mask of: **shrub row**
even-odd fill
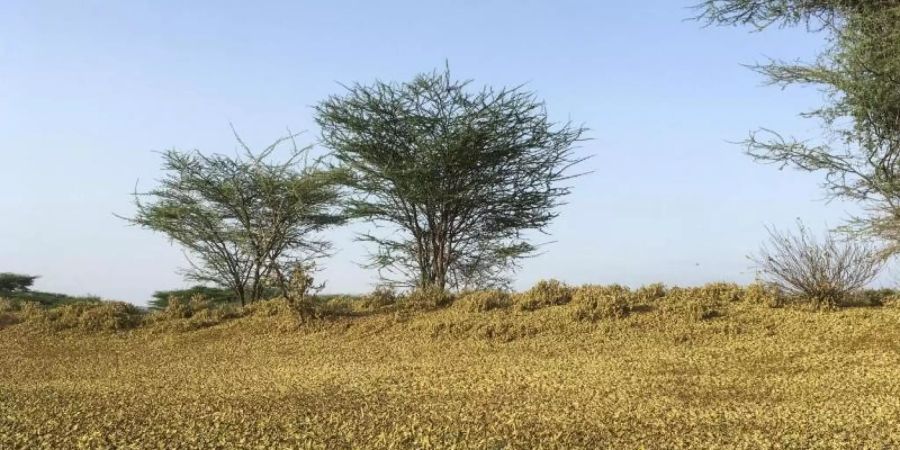
[[[587,322],[623,318],[641,308],[656,310],[665,316],[693,320],[705,320],[718,316],[729,303],[740,302],[775,307],[803,300],[788,297],[775,289],[758,283],[745,286],[729,283],[712,283],[698,287],[668,287],[657,283],[634,289],[618,285],[586,285],[574,287],[557,280],[546,280],[519,294],[496,290],[465,292],[455,295],[433,290],[418,290],[403,294],[382,287],[365,296],[322,296],[295,304],[283,299],[268,300],[241,307],[195,294],[188,298],[171,295],[162,309],[147,311],[123,302],[84,301],[47,308],[38,303],[11,299],[0,299],[0,328],[25,322],[47,330],[74,329],[89,332],[117,332],[145,325],[174,330],[192,330],[216,325],[235,318],[254,316],[265,318],[281,317],[283,324],[297,324],[308,319],[361,315],[386,311],[415,311],[449,307],[472,313],[483,313],[512,308],[525,313],[566,304],[573,320]],[[865,305],[900,304],[900,294],[893,290],[865,290],[855,297],[844,301],[845,305]]]

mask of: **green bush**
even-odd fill
[[[0,274],[0,293],[24,292],[30,290],[30,288],[38,276],[18,274],[5,272]]]
[[[199,295],[206,299],[209,302],[215,304],[226,304],[238,302],[237,296],[229,289],[198,285],[186,289],[163,291],[158,291],[152,294],[153,299],[148,304],[149,308],[155,310],[165,310],[171,298],[189,299]],[[274,292],[268,292],[268,294],[274,294]]]
[[[62,294],[34,291],[21,291],[17,292],[3,292],[2,296],[10,300],[22,302],[33,302],[46,307],[54,307],[68,304],[79,303],[94,303],[102,301],[99,297],[93,296],[89,296],[75,297]]]

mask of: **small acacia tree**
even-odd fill
[[[388,283],[436,289],[490,286],[503,283],[516,261],[536,251],[523,235],[526,230],[543,230],[556,216],[555,208],[570,189],[560,184],[570,176],[566,171],[580,160],[573,156],[573,147],[586,129],[566,123],[559,125],[550,122],[543,104],[522,88],[468,90],[469,81],[453,81],[448,71],[417,75],[412,81],[403,84],[378,82],[371,85],[352,85],[343,96],[332,96],[317,106],[317,120],[322,128],[323,140],[350,174],[346,183],[356,194],[349,202],[348,215],[394,226],[401,231],[384,235],[364,234],[360,238],[377,246],[371,261]]]
[[[298,148],[292,135],[279,139],[257,155],[235,134],[245,155],[232,157],[171,150],[163,153],[165,176],[157,188],[145,193],[135,193],[137,213],[129,222],[163,233],[186,249],[190,266],[184,273],[189,280],[209,282],[232,289],[242,305],[260,299],[267,285],[285,279],[293,266],[326,255],[331,243],[317,238],[318,231],[343,222],[343,215],[335,209],[340,197],[339,180],[342,172],[326,167],[320,158],[311,162],[307,159],[309,148]],[[286,142],[292,144],[289,157],[283,162],[271,162],[273,151]]]
[[[39,276],[26,275],[13,273],[0,273],[0,293],[5,292],[27,292],[35,281]]]

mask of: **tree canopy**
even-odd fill
[[[10,273],[0,273],[0,293],[7,292],[5,293],[16,292],[27,292],[39,276],[26,275],[22,274]]]
[[[344,221],[343,215],[338,211],[340,171],[326,167],[321,159],[309,161],[307,148],[298,148],[292,135],[280,139],[259,153],[255,153],[235,134],[244,154],[232,157],[171,150],[163,153],[165,177],[157,188],[145,193],[135,193],[137,212],[130,222],[163,233],[185,248],[190,264],[184,273],[188,279],[203,283],[211,283],[232,289],[241,304],[260,299],[269,285],[281,283],[294,266],[328,254],[330,243],[318,237],[318,232]],[[285,142],[291,144],[289,157],[281,162],[272,161],[275,150]]]
[[[529,230],[543,231],[557,215],[556,208],[570,189],[562,183],[572,176],[567,170],[581,160],[573,154],[573,145],[581,139],[585,128],[567,123],[557,124],[550,121],[543,103],[523,87],[472,90],[469,81],[452,80],[449,70],[418,75],[406,83],[376,82],[370,85],[354,84],[342,95],[332,96],[315,107],[324,142],[349,174],[346,184],[356,193],[348,202],[348,216],[370,220],[373,224],[391,226],[388,233],[364,233],[360,239],[376,245],[371,262],[389,283],[438,289],[492,286],[506,282],[506,275],[519,259],[532,254],[536,248],[523,234]]]
[[[787,137],[768,129],[757,130],[746,142],[748,153],[758,160],[825,174],[824,186],[831,196],[857,201],[865,207],[866,214],[853,219],[845,229],[859,234],[881,238],[889,244],[883,255],[892,255],[900,251],[900,0],[710,0],[698,6],[701,12],[698,18],[712,24],[749,25],[761,30],[773,25],[784,26],[803,24],[810,30],[825,33],[827,45],[815,61],[805,63],[799,62],[770,61],[753,67],[768,78],[771,83],[779,86],[814,85],[826,94],[826,104],[802,116],[819,120],[824,131],[818,139]]]

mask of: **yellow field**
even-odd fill
[[[723,301],[706,319],[665,304],[665,299],[632,305],[629,316],[588,321],[572,319],[579,302],[527,311],[514,306],[475,312],[459,304],[425,313],[399,309],[351,317],[345,316],[295,326],[284,313],[251,314],[203,329],[186,332],[151,324],[123,333],[87,333],[77,330],[50,331],[24,323],[0,328],[0,448],[789,448],[900,448],[900,307],[891,305],[820,312],[791,307],[775,308],[748,301]]]

